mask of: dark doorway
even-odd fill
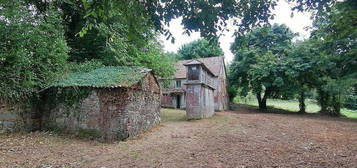
[[[180,109],[181,107],[181,95],[177,95],[176,98],[176,108]]]

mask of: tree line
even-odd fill
[[[357,85],[357,1],[348,0],[343,2],[338,2],[333,5],[329,11],[318,13],[314,21],[310,38],[303,41],[292,41],[296,35],[289,28],[284,25],[266,25],[255,29],[241,36],[237,37],[231,47],[232,51],[235,55],[233,62],[230,66],[229,80],[231,85],[230,90],[232,96],[238,95],[245,96],[250,92],[255,94],[259,105],[259,109],[266,110],[267,108],[266,102],[268,98],[281,98],[290,99],[296,97],[299,101],[300,112],[305,114],[305,100],[309,92],[313,91],[317,92],[317,100],[321,108],[321,112],[336,116],[340,115],[340,110],[342,106],[357,109],[357,103],[356,95]]]

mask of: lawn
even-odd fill
[[[278,109],[281,109],[289,111],[295,112],[299,111],[299,104],[297,100],[288,100],[272,99],[268,99],[267,101],[267,105],[270,107]],[[307,99],[305,103],[306,103],[306,111],[309,113],[316,113],[321,110],[320,109],[319,105],[315,101]],[[235,103],[240,104],[244,104],[254,106],[258,106],[258,103],[256,99],[254,98],[247,98],[240,101],[236,99],[235,98]],[[345,117],[357,119],[357,110],[354,110],[343,108],[341,110],[342,115],[347,116]]]
[[[171,109],[162,109],[161,112],[161,118],[162,122],[174,122],[185,121],[186,119],[186,112],[181,110]]]

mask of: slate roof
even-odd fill
[[[105,67],[96,69],[92,71],[85,73],[74,73],[70,74],[62,79],[52,84],[50,87],[85,87],[106,88],[130,87],[142,80],[145,75],[152,70],[144,68],[139,67],[135,67],[117,66],[115,67],[111,66],[109,67]]]
[[[221,68],[221,66],[224,66],[224,58],[223,56],[219,56],[217,57],[200,58],[196,59],[201,62],[212,72],[214,76],[218,76],[220,72]],[[186,69],[184,65],[185,64],[195,59],[191,59],[189,60],[182,60],[177,62],[175,66],[176,66],[176,69],[175,78],[186,78]]]

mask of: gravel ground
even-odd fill
[[[208,119],[189,121],[183,121],[184,111],[163,109],[163,122],[157,127],[130,140],[108,144],[90,140],[86,140],[56,135],[49,133],[12,134],[0,137],[0,167],[87,167],[109,168],[116,167],[227,167],[333,167],[357,167],[357,120],[338,118],[316,115],[299,115],[278,111],[274,113],[258,113],[256,109],[244,106],[237,106],[234,111],[219,112],[213,117]]]

